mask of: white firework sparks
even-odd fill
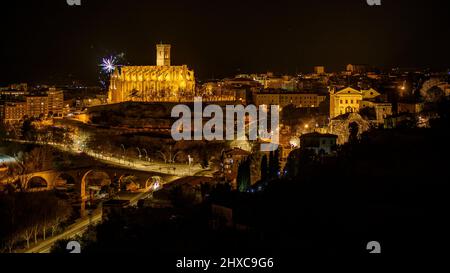
[[[117,61],[115,57],[110,57],[108,58],[103,58],[102,60],[102,64],[99,66],[101,66],[103,71],[106,73],[110,74],[111,73],[115,70]]]

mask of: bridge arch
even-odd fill
[[[27,191],[41,191],[48,190],[50,185],[46,179],[40,176],[33,176],[27,181],[26,188]]]
[[[138,188],[140,188],[141,183],[138,181],[140,181],[140,177],[132,173],[128,173],[128,172],[122,174],[119,179],[119,188],[121,191],[125,189],[126,190],[129,188],[127,187],[131,185]]]
[[[153,187],[153,191],[154,190],[160,189],[163,185],[164,183],[162,177],[158,176],[150,176],[145,182],[145,189],[150,189],[148,188]]]
[[[65,172],[61,172],[57,174],[56,179],[56,186],[72,186],[76,185],[76,177],[75,177],[69,173]]]
[[[87,199],[86,194],[86,184],[87,184],[86,180],[89,174],[93,172],[95,170],[88,170],[83,176],[81,180],[80,187],[80,196],[83,201]]]
[[[118,187],[119,193],[122,189],[122,186],[125,178],[129,176],[128,174],[121,174],[118,179]]]
[[[105,171],[93,169],[90,169],[85,172],[81,179],[80,186],[80,195],[82,200],[87,200],[87,189],[89,186],[88,184],[89,176],[93,174],[102,175],[103,175],[104,180],[106,177],[108,180],[108,185],[111,185],[113,181],[113,179],[109,173]],[[101,185],[97,185],[97,186],[101,186],[104,184],[99,184]]]

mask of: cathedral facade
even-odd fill
[[[195,95],[195,80],[194,71],[188,69],[187,65],[177,66],[172,66],[170,56],[171,46],[166,44],[160,44],[156,46],[157,52],[157,66],[124,66],[116,68],[111,76],[108,97],[108,103],[118,103],[130,101],[147,102],[169,102],[192,101]]]

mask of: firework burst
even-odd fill
[[[113,72],[118,68],[126,64],[125,57],[125,53],[121,52],[123,53],[117,54],[113,54],[101,59],[101,63],[99,65],[99,81],[103,88],[108,89],[110,78]]]
[[[100,66],[105,74],[110,74],[116,69],[117,65],[117,61],[116,57],[112,56],[111,57],[105,58],[102,59],[102,64],[101,62]]]

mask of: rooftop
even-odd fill
[[[302,135],[301,138],[308,137],[321,137],[332,138],[336,138],[337,140],[338,136],[337,135],[331,134],[323,134],[316,132],[312,132],[314,133],[310,133]]]

